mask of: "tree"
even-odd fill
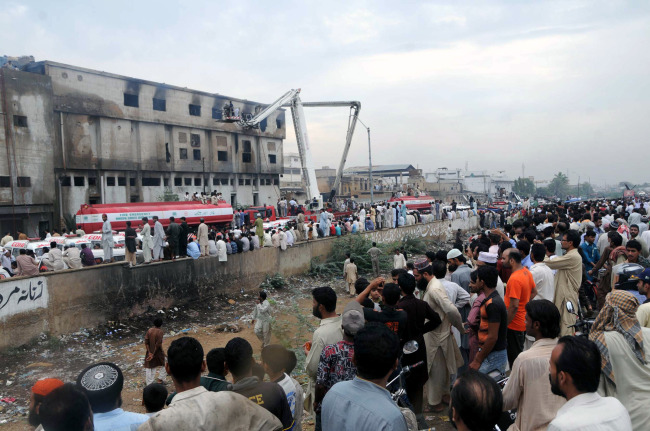
[[[550,183],[548,187],[549,193],[559,198],[563,199],[567,196],[569,189],[569,181],[568,177],[561,172],[558,172]]]
[[[579,186],[573,186],[569,189],[568,193],[572,195],[580,197],[581,196],[590,196],[594,194],[594,191],[590,183],[586,182],[584,183],[579,184]]]
[[[167,202],[171,202],[178,201],[180,200],[178,195],[174,193],[170,187],[165,187],[164,192],[163,194],[158,196],[157,199],[158,201]]]
[[[532,180],[528,178],[523,178],[519,177],[514,181],[513,188],[513,192],[518,195],[523,196],[531,196],[535,194],[535,186]]]

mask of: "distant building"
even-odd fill
[[[283,140],[286,134],[285,111],[280,109],[261,123],[259,129],[243,130],[235,124],[223,122],[223,107],[231,103],[241,116],[252,116],[262,106],[254,102],[48,61],[27,64],[22,71],[0,68],[1,106],[6,106],[5,121],[0,124],[0,143],[6,150],[6,162],[0,166],[0,230],[28,229],[28,235],[37,235],[46,228],[58,227],[61,219],[77,212],[82,204],[155,201],[174,194],[182,198],[186,193],[217,190],[233,205],[275,204],[280,194],[280,176],[283,171]]]
[[[280,191],[282,195],[292,197],[299,201],[303,201],[306,200],[306,196],[302,172],[302,166],[299,154],[297,153],[284,153],[284,159],[283,174],[280,175]]]

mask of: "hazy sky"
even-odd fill
[[[555,1],[338,1],[113,1],[107,2],[39,1],[4,1],[0,14],[0,55],[34,55],[37,60],[50,60],[268,103],[291,88],[302,88],[302,101],[357,100],[362,102],[361,118],[372,130],[373,164],[410,163],[430,172],[439,167],[464,168],[466,161],[471,170],[505,170],[510,177],[520,176],[523,162],[526,174],[541,179],[551,178],[557,170],[568,171],[572,182],[590,177],[594,183],[624,179],[636,182],[649,181],[646,156],[650,132],[650,2],[565,0]],[[348,113],[346,108],[307,110],[307,123],[316,166],[337,166],[344,145]],[[346,166],[368,164],[365,129],[358,127]],[[284,151],[296,151],[293,129],[290,125]]]

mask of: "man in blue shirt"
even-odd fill
[[[201,253],[200,251],[197,243],[193,241],[193,238],[189,238],[186,250],[188,256],[194,259],[198,259],[200,257]]]
[[[407,431],[407,422],[386,388],[387,380],[397,366],[400,349],[399,339],[386,325],[370,323],[355,334],[353,361],[357,369],[357,376],[353,380],[337,383],[328,391],[323,401],[321,418],[323,431],[347,430],[364,431],[386,430]]]
[[[587,278],[589,281],[593,281],[593,276],[589,275],[589,272],[600,259],[600,255],[599,250],[595,243],[596,235],[594,231],[590,230],[585,233],[584,242],[580,246],[583,252],[583,263],[587,272]]]
[[[82,371],[77,379],[77,384],[86,394],[92,409],[94,426],[95,431],[128,430],[133,429],[150,419],[147,415],[124,411],[120,407],[122,403],[121,393],[124,381],[123,374],[118,366],[109,362],[103,362],[91,366]]]

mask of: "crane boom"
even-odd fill
[[[284,107],[290,108],[294,125],[297,144],[301,161],[303,177],[306,187],[306,194],[311,202],[314,198],[322,205],[321,195],[318,188],[306,125],[303,107],[350,107],[351,112],[349,119],[345,146],[334,184],[330,199],[337,193],[341,182],[343,171],[351,143],[361,106],[360,102],[352,101],[302,102],[299,96],[301,89],[292,89],[270,104],[249,119],[242,119],[237,122],[243,128],[255,128],[279,108]]]

